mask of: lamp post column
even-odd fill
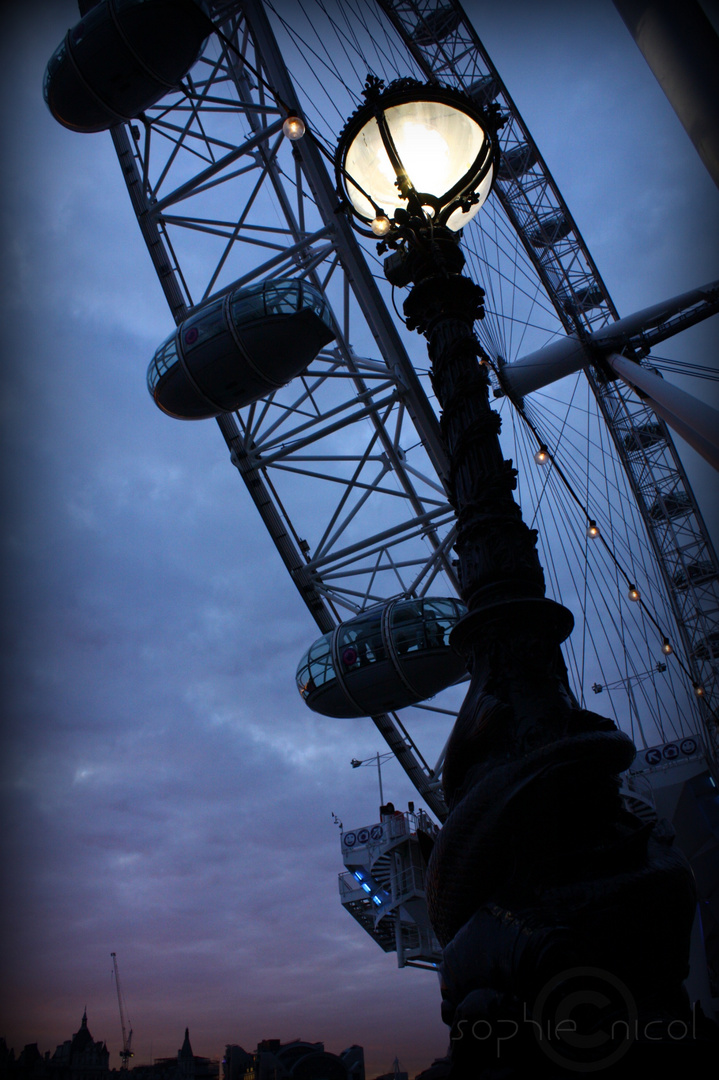
[[[424,230],[384,264],[390,282],[413,285],[403,307],[408,326],[427,337],[433,386],[442,410],[441,427],[450,462],[450,497],[457,512],[459,575],[468,614],[454,631],[453,642],[467,657],[471,683],[448,744],[442,782],[450,813],[435,845],[428,871],[428,900],[432,922],[443,949],[443,1018],[452,1027],[452,1077],[494,1076],[493,1068],[515,1067],[501,1076],[526,1076],[527,1059],[546,1067],[553,1051],[577,1053],[576,1065],[594,1061],[590,1029],[572,1042],[542,1045],[532,1021],[538,1002],[569,985],[576,972],[601,972],[599,994],[620,996],[618,1016],[687,1017],[688,1004],[682,995],[695,902],[693,880],[684,859],[669,848],[670,841],[624,810],[617,777],[634,759],[634,744],[609,720],[581,708],[572,695],[559,645],[572,630],[572,614],[545,596],[544,577],[536,551],[536,533],[525,525],[513,496],[517,476],[499,444],[500,416],[490,407],[488,371],[472,323],[483,314],[481,289],[461,273],[465,258],[448,230]],[[506,1039],[507,1023],[517,1027],[501,1061],[496,1060],[497,1039]],[[603,1049],[623,1053],[628,1043]],[[481,1022],[481,1038],[468,1037]],[[594,993],[591,986],[580,985],[579,993]]]

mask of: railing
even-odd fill
[[[345,854],[361,848],[380,848],[421,831],[433,838],[439,830],[427,813],[420,809],[415,812],[406,811],[383,816],[382,821],[350,830],[345,830],[342,834],[342,849]]]

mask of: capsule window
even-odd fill
[[[232,295],[230,304],[233,323],[237,326],[268,316],[283,315],[292,315],[303,310],[313,311],[332,330],[332,322],[329,307],[322,295],[310,285],[297,279],[289,281],[275,282],[270,281],[259,285],[241,289]]]
[[[424,601],[424,623],[428,648],[449,646],[449,635],[455,624],[458,616],[462,614],[462,610],[453,600],[433,600]]]
[[[164,374],[172,368],[178,361],[176,342],[176,338],[174,334],[164,342],[156,352],[148,371],[148,386],[152,394],[155,388]]]
[[[227,332],[224,314],[224,298],[220,299],[205,307],[195,316],[185,322],[181,329],[183,353],[187,354],[199,346],[207,343],[218,336]]]
[[[387,658],[382,638],[381,613],[377,612],[362,617],[358,617],[339,627],[338,652],[344,671],[365,667],[374,662],[378,662]]]
[[[60,46],[56,49],[47,65],[44,76],[43,83],[43,94],[45,102],[49,104],[50,94],[49,89],[52,80],[57,70],[64,63],[66,52],[66,43],[64,39]]]
[[[421,650],[426,647],[422,606],[421,600],[416,602],[399,604],[393,609],[391,617],[391,626],[392,640],[397,653],[401,656]]]
[[[268,315],[294,314],[302,307],[302,297],[301,284],[297,282],[290,282],[279,286],[268,286],[265,290],[265,310]]]
[[[332,661],[330,641],[331,635],[326,635],[313,644],[298,669],[297,676],[297,682],[301,695],[305,697],[327,682],[335,679],[335,671]]]
[[[245,322],[249,322],[255,319],[263,317],[265,313],[265,308],[262,287],[251,290],[241,290],[234,294],[231,301],[231,307],[232,319],[235,325],[240,325]]]

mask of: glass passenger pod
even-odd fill
[[[427,699],[458,680],[467,672],[464,661],[449,644],[450,632],[467,611],[465,605],[453,598],[395,599],[365,611],[315,641],[299,664],[296,677],[299,691],[308,706],[320,714],[340,718],[370,716],[407,707]]]
[[[213,29],[212,24],[194,0],[101,0],[68,33],[49,61],[45,74],[43,91],[46,102],[56,120],[72,130],[87,132],[101,131],[136,117],[177,86],[195,62],[206,39]]]
[[[206,304],[186,319],[158,349],[149,366],[147,375],[148,389],[159,408],[177,419],[205,419],[238,409],[280,388],[305,370],[319,352],[334,336],[328,304],[318,290],[302,279],[267,280],[252,287],[237,289]]]

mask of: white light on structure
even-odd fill
[[[542,465],[546,464],[549,460],[549,455],[548,450],[546,446],[542,445],[539,449],[534,455],[534,459],[537,464]]]
[[[628,592],[628,596],[630,600],[635,602],[640,599],[640,594],[635,584],[630,584]]]
[[[351,118],[341,136],[337,158],[337,185],[355,215],[378,235],[373,223],[381,217],[395,220],[395,211],[404,210],[457,232],[477,213],[490,192],[495,170],[496,150],[488,119],[469,97],[455,90],[402,80],[382,91],[370,81],[366,92],[367,102]]]
[[[301,139],[304,135],[306,130],[305,125],[301,118],[295,115],[289,115],[283,123],[283,133],[289,140],[294,141]]]
[[[372,232],[377,236],[380,237],[387,235],[391,228],[391,223],[389,219],[386,215],[378,215],[372,220],[371,225]]]
[[[600,534],[600,531],[594,520],[590,520],[587,530],[587,536],[592,539],[598,538]]]
[[[662,651],[665,655],[669,655],[673,653],[673,648],[668,638],[665,636],[662,643]]]

